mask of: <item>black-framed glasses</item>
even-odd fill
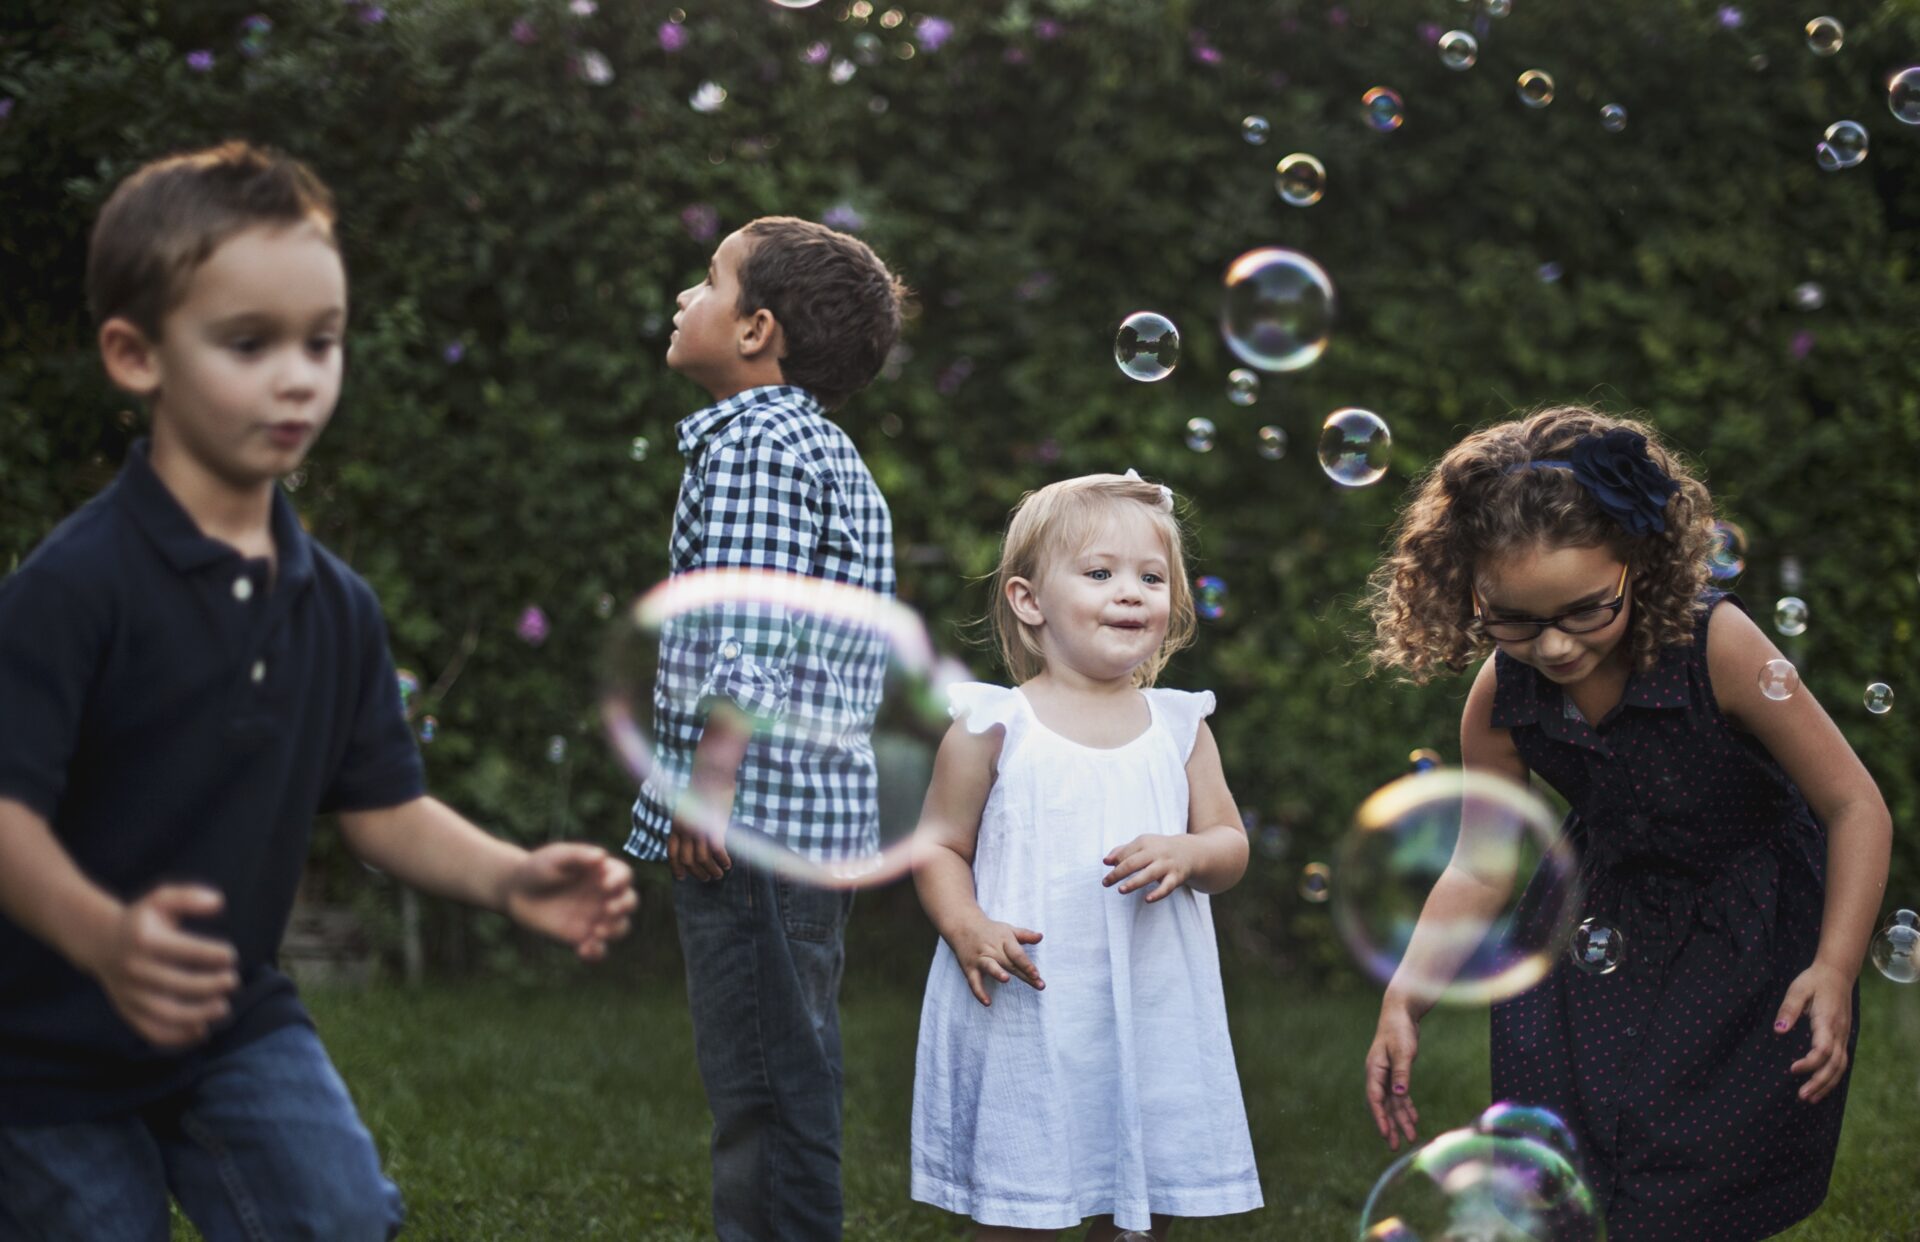
[[[1476,588],[1472,590],[1475,621],[1487,636],[1497,641],[1518,642],[1532,640],[1550,626],[1569,634],[1582,634],[1605,629],[1617,619],[1625,603],[1625,589],[1630,567],[1624,564],[1615,597],[1610,601],[1540,620],[1487,620]]]

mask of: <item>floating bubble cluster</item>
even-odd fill
[[[1264,459],[1270,461],[1279,460],[1286,454],[1287,438],[1285,431],[1278,426],[1269,424],[1261,427],[1256,434],[1258,454]]]
[[[1845,32],[1843,24],[1836,18],[1829,16],[1819,16],[1808,21],[1805,27],[1806,46],[1817,56],[1826,57],[1836,54],[1844,46]]]
[[[1451,30],[1441,35],[1437,43],[1440,60],[1449,69],[1462,71],[1473,67],[1477,61],[1479,49],[1476,37],[1465,30]]]
[[[1863,696],[1863,703],[1867,710],[1876,715],[1883,715],[1890,711],[1893,703],[1894,695],[1892,689],[1885,682],[1874,682],[1867,686]]]
[[[1333,906],[1336,926],[1357,963],[1375,979],[1425,1000],[1481,1005],[1516,995],[1546,977],[1558,956],[1580,896],[1575,853],[1552,810],[1527,787],[1487,771],[1436,767],[1397,779],[1364,801],[1334,863],[1342,881]]]
[[[1603,1242],[1607,1231],[1595,1196],[1567,1155],[1531,1137],[1475,1129],[1448,1130],[1395,1162],[1375,1184],[1364,1207],[1360,1227],[1362,1242]]]
[[[1284,372],[1305,368],[1315,362],[1327,348],[1335,306],[1334,287],[1326,272],[1313,259],[1293,250],[1267,246],[1241,255],[1228,267],[1223,279],[1222,329],[1227,345],[1240,360],[1263,371]]]
[[[1261,385],[1259,375],[1254,371],[1244,368],[1237,368],[1229,372],[1226,393],[1229,401],[1236,406],[1251,406],[1258,400]]]
[[[1784,636],[1795,637],[1805,633],[1808,625],[1808,608],[1804,601],[1794,596],[1784,596],[1776,602],[1774,613],[1774,624],[1777,632]]]
[[[1401,127],[1405,120],[1403,100],[1397,92],[1385,86],[1374,86],[1362,96],[1362,114],[1369,126],[1379,132],[1390,132]]]
[[[1390,464],[1391,435],[1385,421],[1371,411],[1355,408],[1345,408],[1332,412],[1324,422],[1318,449],[1319,462],[1327,476],[1344,487],[1359,487],[1371,484],[1383,477]]]
[[[1737,576],[1745,570],[1748,542],[1743,527],[1728,521],[1716,521],[1712,526],[1708,556],[1709,577],[1717,581],[1726,581]]]
[[[1264,145],[1270,134],[1271,126],[1267,118],[1251,114],[1241,121],[1241,133],[1244,140],[1250,145]]]
[[[1920,125],[1920,65],[1900,70],[1888,79],[1888,108],[1899,122],[1910,125]]]
[[[1555,95],[1555,82],[1551,75],[1544,71],[1530,68],[1519,75],[1516,86],[1518,97],[1527,107],[1537,109],[1546,107],[1552,103]]]
[[[1178,364],[1180,353],[1180,338],[1176,326],[1166,317],[1150,311],[1139,311],[1128,316],[1117,331],[1113,356],[1125,375],[1143,382],[1153,382],[1166,378]]]
[[[1764,662],[1757,681],[1763,696],[1773,701],[1786,701],[1799,689],[1800,679],[1796,669],[1788,660],[1777,658]]]
[[[1189,418],[1186,426],[1185,443],[1190,450],[1197,452],[1211,452],[1215,445],[1217,430],[1212,420],[1202,417]]]
[[[1864,126],[1852,120],[1841,120],[1830,125],[1825,132],[1822,141],[1816,145],[1816,158],[1819,165],[1824,171],[1834,171],[1854,167],[1862,163],[1868,154],[1869,138]]]
[[[1194,604],[1197,615],[1206,620],[1218,620],[1225,615],[1228,590],[1226,582],[1217,576],[1204,575],[1196,578],[1194,585]]]
[[[1619,930],[1597,919],[1589,918],[1580,923],[1569,942],[1568,951],[1573,964],[1584,973],[1599,975],[1611,974],[1625,960],[1626,950],[1625,938]]]
[[[1887,925],[1873,939],[1870,949],[1871,960],[1883,976],[1896,983],[1913,983],[1920,979],[1920,916],[1911,910],[1903,909],[1896,912]]]
[[[1276,166],[1275,181],[1276,191],[1282,200],[1292,206],[1305,207],[1317,203],[1325,194],[1327,175],[1323,164],[1313,155],[1305,153],[1293,153],[1283,158]]]

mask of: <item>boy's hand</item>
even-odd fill
[[[1813,1074],[1798,1092],[1801,1102],[1816,1103],[1837,1087],[1849,1064],[1847,1045],[1852,1019],[1852,982],[1842,971],[1817,961],[1791,983],[1773,1027],[1777,1036],[1790,1032],[1803,1014],[1807,1015],[1812,1037],[1811,1050],[1789,1067],[1790,1074]]]
[[[201,885],[163,885],[124,907],[94,957],[83,965],[99,981],[116,1011],[140,1037],[163,1049],[183,1049],[204,1041],[212,1026],[230,1013],[229,996],[239,987],[238,955],[230,944],[184,930],[183,920],[216,916],[225,904],[219,891]]]
[[[676,880],[684,879],[689,875],[704,881],[720,880],[733,865],[721,839],[717,841],[711,833],[676,820],[671,826],[667,845],[669,866]]]
[[[571,842],[550,844],[529,853],[508,878],[504,909],[518,923],[574,947],[581,959],[594,962],[604,957],[609,943],[625,935],[638,900],[631,883],[631,868],[598,846]]]
[[[1378,1131],[1396,1152],[1402,1136],[1411,1144],[1416,1141],[1418,1114],[1410,1093],[1410,1072],[1418,1047],[1418,1019],[1405,1004],[1396,1004],[1390,994],[1383,1002],[1375,1036],[1366,1058],[1366,1095]]]
[[[969,923],[947,940],[966,976],[971,991],[983,1006],[991,1006],[991,1000],[984,986],[983,975],[990,975],[1003,984],[1016,976],[1036,990],[1044,990],[1045,984],[1022,946],[1037,944],[1043,939],[1042,933],[983,918]]]
[[[1193,875],[1196,845],[1190,835],[1159,835],[1147,834],[1110,851],[1102,861],[1113,869],[1102,881],[1103,886],[1119,885],[1119,892],[1124,894],[1157,882],[1157,886],[1145,899],[1150,903],[1164,897],[1185,883]]]

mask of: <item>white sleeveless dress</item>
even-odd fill
[[[912,1122],[911,1197],[992,1225],[1058,1230],[1109,1213],[1122,1230],[1147,1230],[1151,1213],[1195,1217],[1252,1211],[1262,1200],[1226,1019],[1209,898],[1186,887],[1148,906],[1145,887],[1125,895],[1101,885],[1107,851],[1144,833],[1183,834],[1189,817],[1186,766],[1201,720],[1215,708],[1213,694],[1149,689],[1149,729],[1123,747],[1101,750],[1074,743],[1041,724],[1020,691],[978,682],[951,687],[953,712],[974,733],[1005,729],[997,773],[979,828],[974,860],[976,898],[989,918],[1042,932],[1044,941],[1028,948],[1046,990],[988,979],[991,1008],[976,1001],[949,946],[939,942],[927,985],[918,1038]]]

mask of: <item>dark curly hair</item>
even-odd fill
[[[1425,684],[1443,668],[1457,673],[1492,650],[1492,642],[1473,624],[1471,593],[1474,572],[1485,558],[1532,545],[1606,547],[1628,563],[1632,587],[1630,646],[1638,668],[1652,668],[1662,646],[1689,641],[1708,568],[1714,509],[1707,489],[1646,422],[1609,416],[1588,406],[1552,406],[1476,431],[1456,445],[1412,484],[1409,499],[1392,529],[1391,550],[1370,577],[1365,602],[1372,621],[1371,669],[1396,669],[1415,684]],[[1607,514],[1568,469],[1513,469],[1535,460],[1564,460],[1575,440],[1620,428],[1645,436],[1649,458],[1680,486],[1663,509],[1665,531],[1634,536]]]

